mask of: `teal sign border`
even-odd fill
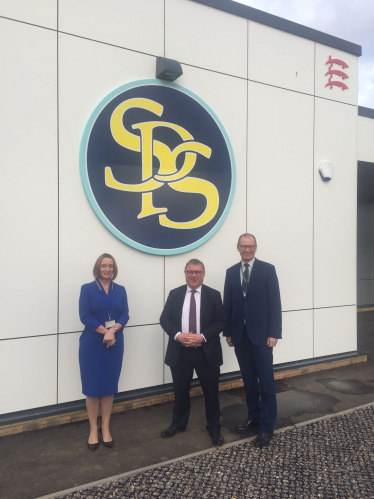
[[[227,133],[221,122],[214,112],[204,101],[191,91],[179,85],[154,79],[148,79],[135,81],[121,86],[109,93],[97,106],[91,115],[84,130],[81,142],[79,155],[80,171],[81,178],[84,190],[88,200],[92,208],[99,219],[111,233],[123,242],[136,249],[145,252],[158,255],[174,255],[184,253],[192,250],[203,244],[213,236],[222,225],[231,207],[234,195],[236,182],[236,171],[235,160],[233,150]],[[92,128],[97,118],[105,106],[114,98],[124,91],[136,87],[150,85],[167,86],[184,93],[188,95],[202,105],[215,121],[220,129],[225,139],[228,148],[231,161],[232,180],[229,198],[226,207],[217,223],[204,237],[192,244],[174,249],[161,249],[145,246],[136,242],[122,234],[107,218],[101,210],[92,192],[87,173],[87,148],[88,142]]]

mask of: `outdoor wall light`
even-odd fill
[[[323,181],[330,181],[332,177],[334,172],[334,168],[332,163],[330,162],[323,161],[320,165],[319,168],[319,172]]]
[[[169,81],[174,81],[183,74],[182,68],[179,62],[175,60],[161,57],[157,57],[156,64],[156,78]]]

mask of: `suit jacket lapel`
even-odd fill
[[[204,323],[206,308],[208,299],[208,293],[207,289],[203,284],[202,286],[201,292],[200,309],[200,328],[202,328],[202,326]]]
[[[241,262],[240,262],[232,268],[234,273],[233,277],[234,279],[234,284],[235,286],[239,291],[243,296],[242,287],[240,274],[241,272]]]
[[[178,315],[180,323],[180,331],[182,331],[182,314],[185,297],[187,288],[187,284],[180,289],[180,291],[176,298],[175,310]]]

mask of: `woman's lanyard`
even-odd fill
[[[109,321],[107,322],[113,322],[114,325],[115,321],[112,321],[111,318],[111,313],[113,297],[113,293],[109,293],[109,288],[107,294],[103,288],[103,290],[105,294],[108,307],[108,315]],[[98,286],[100,291],[102,290],[102,289],[97,279],[95,281]],[[111,287],[113,292],[114,287],[113,282],[111,282]]]

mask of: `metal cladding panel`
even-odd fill
[[[81,285],[93,280],[92,269],[97,257],[104,252],[112,254],[116,260],[119,268],[117,282],[125,286],[128,296],[130,315],[129,325],[136,325],[157,323],[162,309],[164,288],[163,278],[164,258],[138,251],[123,243],[108,231],[96,216],[87,199],[83,189],[79,171],[79,149],[84,129],[92,112],[105,95],[126,82],[149,76],[152,72],[156,60],[152,57],[65,35],[61,35],[60,44],[60,200],[60,332],[82,331],[78,313],[78,302]]]
[[[78,352],[79,354],[79,339],[82,332],[74,332],[76,333],[62,334],[58,336],[58,403],[63,403],[83,399],[82,388],[80,374]]]
[[[314,93],[314,42],[256,23],[249,21],[248,32],[248,79],[272,85],[313,95]]]
[[[370,241],[370,237],[368,233],[369,221],[369,205],[365,204],[358,204],[357,209],[357,280],[365,280],[370,278],[369,253],[370,246],[369,241]]]
[[[180,62],[187,64],[245,78],[247,77],[247,23],[245,19],[185,0],[165,0],[165,57],[176,59]]]
[[[369,162],[373,163],[374,168],[374,119],[369,118],[360,116],[359,115],[357,125],[357,157],[358,161],[362,161]]]
[[[312,308],[313,214],[313,97],[260,84],[248,82],[248,158],[247,197],[248,232],[256,235],[258,246],[256,256],[260,259],[275,265],[280,284],[283,311]]]
[[[137,51],[160,56],[164,56],[164,0],[59,0],[59,30],[64,32]]]
[[[0,19],[0,57],[2,72],[7,77],[2,79],[0,99],[1,117],[1,138],[0,159],[2,171],[0,194],[2,206],[1,231],[3,235],[0,250],[3,267],[2,276],[8,287],[2,294],[2,308],[4,316],[14,318],[22,316],[23,321],[22,328],[8,327],[1,329],[0,339],[49,334],[57,332],[57,291],[58,251],[57,158],[56,33],[14,21]]]
[[[56,404],[57,394],[57,335],[17,339],[2,341],[0,351],[0,386],[1,400],[0,413],[3,414]]]
[[[368,282],[371,282],[369,281],[365,279],[366,280],[358,280],[357,283],[357,304],[358,306],[367,305],[370,303],[369,299],[369,295],[367,291]]]
[[[357,204],[357,183],[356,134],[357,111],[355,107],[342,104],[322,99],[316,99],[315,107],[314,196],[314,308],[356,304],[356,232]],[[323,182],[318,170],[319,166],[324,160],[332,163],[334,167],[334,173],[331,181]]]
[[[318,357],[347,352],[356,351],[357,347],[357,315],[356,306],[350,306],[348,307],[337,307],[318,309],[314,310],[314,356]]]
[[[163,355],[164,333],[159,325],[151,325],[147,326],[125,328],[124,333],[124,355],[122,369],[119,384],[119,392],[133,390],[163,384]]]
[[[247,83],[239,79],[195,68],[183,66],[184,74],[180,79],[180,84],[185,86],[198,95],[206,104],[212,108],[224,128],[231,143],[236,166],[236,174],[235,193],[230,210],[220,229],[206,242],[193,250],[183,254],[165,257],[165,298],[170,290],[185,283],[184,268],[187,261],[193,258],[199,259],[205,264],[206,270],[205,283],[223,293],[224,282],[226,269],[240,260],[236,248],[237,237],[246,230],[246,133],[246,91]],[[215,144],[207,144],[214,149]],[[214,164],[209,165],[214,169]]]
[[[283,339],[279,340],[276,346],[273,350],[274,360],[274,364],[278,364],[313,358],[313,310],[298,311],[288,312],[282,314],[282,331]]]
[[[0,0],[0,16],[36,25],[53,29],[57,29],[57,4],[58,0]]]
[[[315,67],[315,96],[353,105],[357,105],[358,93],[358,60],[357,56],[324,45],[316,44]],[[357,107],[355,110],[357,116]]]

